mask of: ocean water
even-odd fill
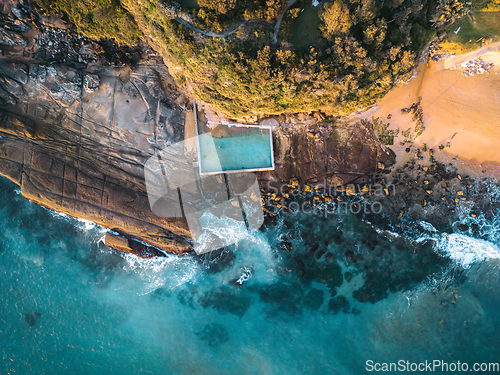
[[[205,257],[177,256],[145,261],[109,249],[102,245],[104,230],[89,223],[55,214],[24,199],[16,186],[2,178],[0,185],[0,374],[366,374],[366,362],[429,361],[480,363],[500,362],[500,224],[498,218],[480,223],[481,239],[457,233],[441,233],[425,222],[420,236],[407,238],[381,230],[350,216],[335,216],[327,220],[306,216],[282,217],[274,227],[252,233],[244,233],[233,248]]]

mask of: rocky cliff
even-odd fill
[[[158,217],[151,212],[144,183],[144,163],[160,148],[183,139],[184,114],[190,105],[189,100],[179,93],[161,60],[147,49],[127,50],[119,49],[104,41],[97,43],[76,35],[69,29],[58,28],[27,5],[15,2],[4,2],[0,22],[0,173],[20,185],[23,196],[56,211],[95,222],[111,230],[123,238],[107,236],[108,243],[123,251],[129,251],[144,257],[162,254],[153,248],[175,253],[188,252],[192,248],[189,229],[184,219],[169,219]],[[281,125],[274,133],[276,171],[260,174],[261,180],[275,179],[285,181],[295,178],[310,182],[336,177],[339,182],[363,181],[383,164],[392,164],[395,156],[379,144],[369,124],[340,126],[315,116],[279,118]]]

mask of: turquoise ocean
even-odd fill
[[[279,217],[276,225],[251,233],[237,233],[237,244],[223,251],[203,256],[171,256],[146,261],[113,251],[103,245],[104,229],[87,222],[63,216],[31,203],[22,197],[19,188],[5,179],[0,179],[0,374],[367,374],[367,363],[420,362],[438,360],[449,363],[464,362],[468,364],[500,362],[500,216],[487,221],[479,217],[474,224],[477,231],[441,233],[424,221],[420,232],[404,236],[385,231],[348,214],[322,219],[307,216]],[[285,252],[283,242],[290,244]]]

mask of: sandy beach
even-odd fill
[[[394,150],[400,154],[407,146],[401,147],[400,143],[403,139],[401,132],[409,128],[415,129],[411,114],[402,114],[401,109],[410,107],[422,97],[423,121],[425,129],[421,135],[414,140],[413,145],[421,148],[425,142],[427,148],[432,148],[437,159],[459,158],[464,162],[480,172],[500,177],[500,43],[495,43],[474,52],[429,64],[424,62],[418,69],[418,75],[405,86],[396,88],[387,94],[372,115],[390,123],[390,129],[400,129],[400,134],[395,140]],[[461,63],[482,55],[485,61],[494,63],[493,69],[487,73],[466,77]],[[449,144],[450,146],[439,152],[439,146]]]

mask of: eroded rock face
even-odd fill
[[[136,256],[142,259],[150,259],[156,257],[165,257],[165,254],[154,247],[148,246],[138,241],[121,236],[115,235],[108,232],[105,236],[105,243],[106,245],[122,252],[131,254]]]

